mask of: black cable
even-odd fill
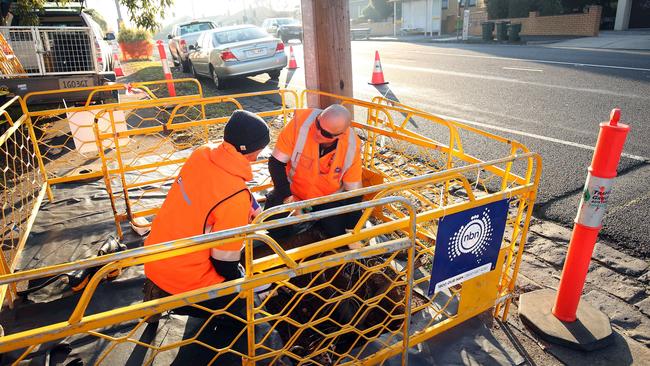
[[[20,291],[17,292],[18,297],[22,297],[28,295],[41,289],[53,283],[60,278],[64,276],[68,276],[68,274],[67,273],[63,273],[52,277],[40,284],[36,286]]]

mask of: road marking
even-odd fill
[[[516,135],[524,136],[555,143],[587,150],[594,151],[595,147],[570,141],[563,140],[555,138],[521,131],[479,122],[443,115],[438,115],[440,118],[454,120],[463,123],[508,133]],[[622,156],[635,160],[647,163],[650,163],[650,158],[626,153],[623,153]]]
[[[531,81],[527,81],[503,77],[480,74],[475,74],[463,72],[451,71],[420,67],[393,64],[389,63],[383,63],[383,68],[389,68],[406,70],[410,71],[423,72],[435,74],[448,75],[460,77],[480,79],[519,84],[532,85],[547,88],[553,88],[580,92],[583,93],[592,93],[604,95],[638,99],[650,99],[650,96],[645,96],[637,94],[620,93],[608,90],[592,88],[583,88],[549,84]]]
[[[526,132],[507,128],[485,123],[478,122],[440,114],[434,114],[442,118],[453,120],[463,123],[476,126],[495,130],[516,135],[523,136],[560,144],[577,148],[586,149],[584,150],[594,151],[595,147],[570,141],[563,140],[555,138]],[[622,156],[634,160],[646,163],[650,163],[650,158],[632,154],[622,153]],[[374,93],[370,93],[364,90],[356,90],[355,93],[357,97],[360,95],[372,97],[377,95]],[[263,81],[253,77],[252,79],[262,82]],[[276,83],[278,81],[268,80],[272,82]]]
[[[525,71],[538,72],[543,72],[543,70],[541,69],[522,68],[512,67],[502,67],[502,69],[509,70]]]
[[[620,66],[596,64],[581,63],[557,61],[533,59],[514,58],[491,56],[463,54],[458,54],[438,52],[414,51],[406,51],[409,52],[434,55],[457,57],[462,57],[477,58],[499,60],[518,61],[542,63],[550,64],[567,65],[586,67],[605,68],[650,72],[650,68],[644,68]]]

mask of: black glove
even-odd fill
[[[211,258],[212,263],[215,269],[218,274],[225,278],[225,281],[228,281],[241,278],[243,277],[239,267],[239,261],[223,261]]]

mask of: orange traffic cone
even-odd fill
[[[296,69],[298,68],[296,60],[294,54],[292,46],[290,46],[290,58],[289,62],[288,69]]]
[[[122,70],[118,55],[116,54],[118,53],[113,52],[114,70],[115,74],[117,77],[124,76],[123,70]]]
[[[375,54],[375,58],[373,71],[372,78],[371,82],[368,84],[373,85],[384,85],[389,83],[384,80],[384,78],[380,60],[378,51],[376,51]]]

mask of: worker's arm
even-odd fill
[[[249,223],[251,203],[250,193],[245,190],[229,198],[221,203],[213,210],[208,219],[207,223],[210,227],[209,231],[214,232],[247,225]],[[224,244],[215,248],[211,249],[211,255],[216,271],[227,280],[241,278],[238,266],[240,259],[243,240],[239,240]]]
[[[358,151],[352,164],[348,170],[345,174],[342,180],[343,184],[343,189],[346,191],[350,191],[355,189],[359,189],[363,187],[362,180],[362,163],[361,158],[360,151]],[[359,146],[359,144],[356,145]]]
[[[290,183],[287,176],[286,169],[286,162],[279,161],[275,156],[271,156],[268,163],[268,167],[271,178],[273,182],[275,194],[278,198],[283,200],[288,197],[291,196]]]
[[[276,195],[276,199],[284,201],[291,197],[290,184],[287,174],[286,167],[290,160],[295,144],[295,123],[292,119],[284,128],[280,133],[277,140],[276,145],[269,160],[268,166],[274,187],[274,195]]]

